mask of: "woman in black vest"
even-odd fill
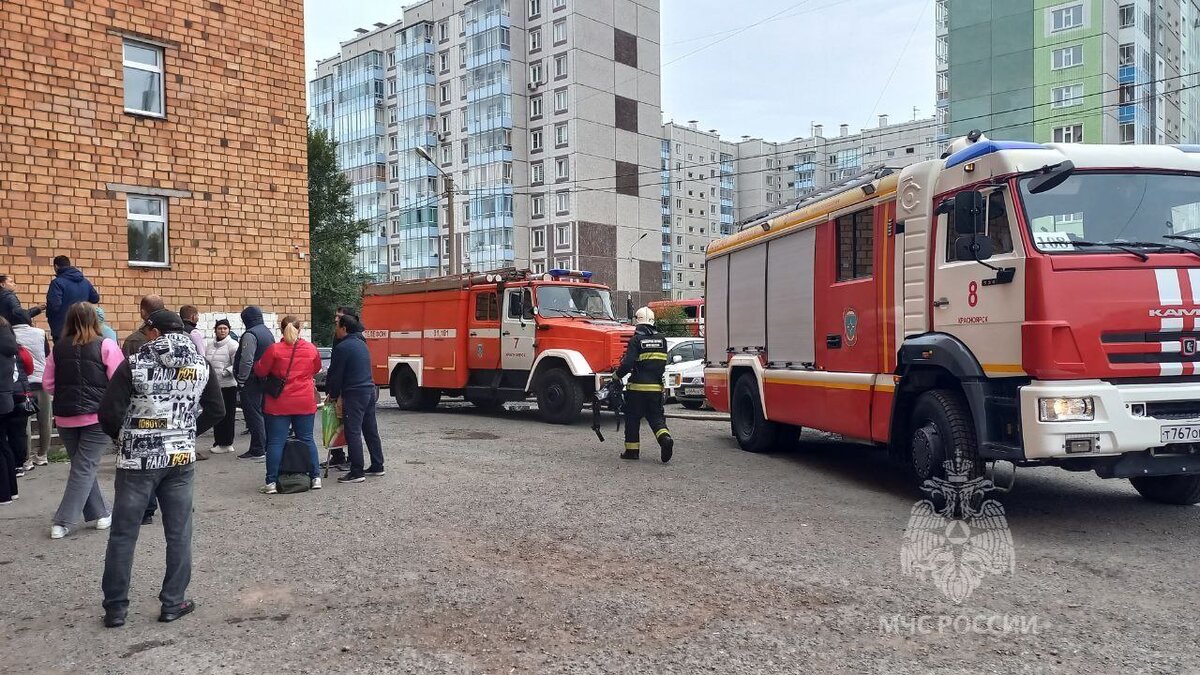
[[[77,303],[68,310],[63,335],[56,341],[51,355],[47,361],[43,379],[43,387],[54,396],[52,405],[56,424],[71,462],[70,472],[62,501],[54,517],[51,533],[51,539],[61,539],[85,522],[95,521],[95,529],[107,529],[111,524],[111,506],[101,492],[97,478],[100,461],[111,443],[99,424],[98,411],[110,378],[125,359],[116,340],[104,338],[93,305],[86,303]]]

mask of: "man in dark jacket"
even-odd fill
[[[53,341],[59,340],[69,307],[78,302],[87,302],[98,304],[101,296],[79,269],[72,266],[69,258],[63,254],[54,258],[55,279],[51,281],[47,292],[46,313]]]
[[[351,315],[341,315],[338,320],[335,336],[337,341],[333,349],[326,382],[326,391],[329,398],[337,403],[341,411],[349,453],[350,471],[337,480],[344,483],[362,483],[365,476],[381,476],[385,475],[383,450],[376,419],[376,407],[378,400],[378,390],[373,381],[369,351],[363,336],[362,324]],[[363,443],[364,435],[371,460],[370,466],[364,470]]]
[[[246,423],[251,435],[250,448],[237,458],[258,461],[265,461],[265,420],[263,414],[263,395],[262,380],[253,374],[253,368],[266,352],[267,348],[275,342],[274,336],[264,324],[262,310],[256,306],[247,306],[241,313],[241,318],[245,328],[235,355],[235,376],[237,380]]]
[[[160,596],[161,610],[159,621],[168,623],[194,611],[196,604],[185,597],[191,574],[192,504],[196,437],[211,428],[224,414],[224,404],[217,376],[186,334],[180,316],[168,310],[155,311],[146,322],[149,342],[117,368],[100,404],[99,419],[103,430],[118,446],[112,528],[109,536],[102,584],[106,627],[125,625],[134,549],[138,538],[142,512],[150,496],[156,494],[161,505],[166,547],[166,572]]]
[[[143,324],[125,338],[122,344],[122,351],[127,358],[137,353],[143,345],[148,342],[148,327]],[[147,295],[142,297],[139,306],[139,313],[144,322],[155,312],[165,308],[165,303],[159,295]]]
[[[25,311],[27,318],[31,319],[41,313],[45,306],[35,306],[24,310],[16,293],[16,285],[12,275],[0,274],[0,317],[15,325],[19,312]]]
[[[621,364],[614,375],[619,379],[631,374],[625,396],[625,450],[620,458],[634,460],[640,458],[640,425],[643,418],[647,421],[654,432],[661,448],[661,460],[665,463],[671,459],[673,451],[673,440],[666,425],[663,404],[663,377],[667,360],[666,338],[654,328],[654,314],[649,308],[643,307],[636,312],[635,319],[637,325]]]

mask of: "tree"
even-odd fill
[[[362,304],[361,287],[370,277],[355,270],[354,259],[359,237],[370,229],[370,222],[355,219],[351,195],[351,183],[338,166],[336,156],[337,144],[324,129],[315,129],[310,126],[308,132],[308,164],[310,231],[310,260],[312,299],[312,330],[315,343],[325,345],[332,344],[335,309],[344,304],[357,308]]]
[[[659,308],[656,312],[655,323],[657,329],[667,337],[691,337],[686,314],[683,308],[678,306],[667,306]]]

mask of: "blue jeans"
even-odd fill
[[[311,478],[320,477],[320,464],[319,451],[313,436],[315,418],[315,414],[286,416],[266,415],[266,483],[276,483],[284,447],[288,439],[289,430],[293,430],[297,438],[309,446],[312,470]]]
[[[351,474],[362,475],[364,471],[364,458],[363,453],[364,437],[371,461],[369,469],[380,470],[384,468],[384,456],[376,418],[376,408],[378,400],[378,390],[373,386],[369,388],[346,389],[342,392],[343,414],[343,421],[351,466]]]

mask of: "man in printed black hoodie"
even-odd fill
[[[47,294],[46,313],[53,340],[58,342],[64,325],[68,309],[75,303],[82,302],[99,303],[100,295],[79,269],[72,266],[69,258],[63,254],[55,258],[53,262],[56,276],[50,283]]]

